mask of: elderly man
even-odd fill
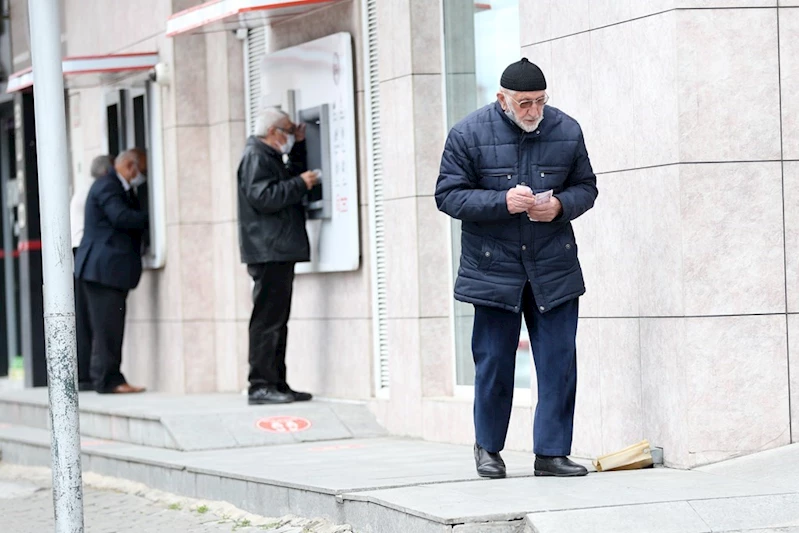
[[[241,259],[254,281],[253,296],[254,306],[249,327],[249,404],[285,403],[311,400],[311,393],[293,391],[286,382],[287,373],[285,360],[295,263],[310,260],[310,248],[305,226],[306,216],[303,202],[308,192],[318,181],[317,173],[306,170],[305,127],[294,125],[285,113],[271,108],[262,112],[256,124],[255,134],[248,139],[238,170],[238,203],[240,247]]]
[[[472,345],[475,373],[474,417],[476,436],[474,449],[477,472],[481,477],[504,478],[507,470],[499,452],[503,449],[510,418],[514,385],[515,358],[522,315],[525,320],[532,346],[538,386],[538,398],[534,426],[535,476],[582,476],[588,470],[566,458],[571,452],[576,383],[576,335],[578,316],[578,299],[585,291],[571,222],[592,207],[597,196],[596,182],[578,123],[559,109],[548,106],[544,73],[525,58],[508,66],[502,75],[497,101],[469,115],[452,128],[445,145],[435,195],[439,209],[462,222],[462,251],[454,298],[475,305]]]
[[[75,257],[75,272],[80,290],[87,303],[93,342],[90,371],[95,390],[99,393],[137,393],[145,389],[129,385],[120,370],[126,310],[126,299],[129,291],[137,286],[142,272],[140,249],[142,233],[148,228],[148,213],[141,209],[135,196],[132,192],[130,183],[138,174],[136,153],[125,151],[116,158],[114,171],[95,181],[91,188],[86,202],[84,235]]]
[[[91,164],[90,171],[91,180],[82,180],[74,192],[70,204],[70,215],[73,255],[77,255],[77,250],[83,237],[84,229],[84,213],[87,197],[91,186],[96,179],[104,177],[114,170],[114,158],[109,155],[101,155],[94,158]],[[90,369],[92,346],[92,336],[87,303],[76,281],[75,290],[77,354],[78,364],[78,386],[80,391],[89,391],[94,390],[90,375]]]

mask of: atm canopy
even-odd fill
[[[261,26],[278,22],[287,18],[303,14],[323,6],[340,2],[343,0],[212,0],[191,8],[176,13],[168,18],[166,36],[173,37],[182,34],[196,32],[211,24],[219,23],[226,29],[234,29]]]
[[[151,70],[158,62],[159,57],[157,52],[143,53],[118,54],[89,56],[69,57],[62,59],[62,66],[63,72],[70,88],[100,86],[128,76],[132,73]],[[10,93],[17,92],[32,86],[34,82],[34,77],[32,67],[10,75],[8,82],[6,92]]]

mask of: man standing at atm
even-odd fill
[[[284,112],[268,107],[257,119],[254,135],[248,138],[237,172],[239,237],[241,259],[253,280],[253,308],[249,328],[249,379],[248,404],[255,405],[311,400],[312,394],[292,390],[286,382],[287,373],[285,359],[295,263],[310,261],[310,248],[305,226],[306,216],[303,202],[308,192],[319,180],[317,173],[306,169],[305,125],[295,125]]]
[[[132,190],[131,182],[139,173],[136,154],[129,150],[118,155],[114,163],[114,171],[94,182],[86,199],[84,233],[75,256],[75,275],[87,308],[92,341],[90,373],[96,392],[103,394],[121,394],[142,392],[145,388],[129,385],[120,370],[128,293],[138,285],[142,272],[141,251],[141,236],[149,227],[148,211],[140,205]]]

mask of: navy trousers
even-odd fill
[[[571,300],[543,314],[537,309],[529,282],[523,292],[522,313],[516,313],[492,307],[476,305],[472,342],[473,357],[475,364],[475,393],[474,414],[476,441],[485,450],[494,453],[503,449],[510,419],[514,386],[515,361],[522,314],[528,329],[537,377],[538,399],[534,422],[534,452],[539,455],[564,456],[571,454],[571,449],[577,376],[576,361],[576,336],[578,317],[578,299]]]

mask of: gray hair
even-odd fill
[[[90,168],[90,173],[92,177],[96,179],[108,175],[114,168],[114,158],[109,155],[101,155],[93,158]]]
[[[269,129],[285,119],[289,118],[285,112],[273,107],[269,107],[262,110],[257,117],[253,134],[258,137],[266,137]]]
[[[116,158],[114,162],[115,165],[119,165],[131,161],[138,167],[139,156],[135,149],[129,149],[119,154]]]

